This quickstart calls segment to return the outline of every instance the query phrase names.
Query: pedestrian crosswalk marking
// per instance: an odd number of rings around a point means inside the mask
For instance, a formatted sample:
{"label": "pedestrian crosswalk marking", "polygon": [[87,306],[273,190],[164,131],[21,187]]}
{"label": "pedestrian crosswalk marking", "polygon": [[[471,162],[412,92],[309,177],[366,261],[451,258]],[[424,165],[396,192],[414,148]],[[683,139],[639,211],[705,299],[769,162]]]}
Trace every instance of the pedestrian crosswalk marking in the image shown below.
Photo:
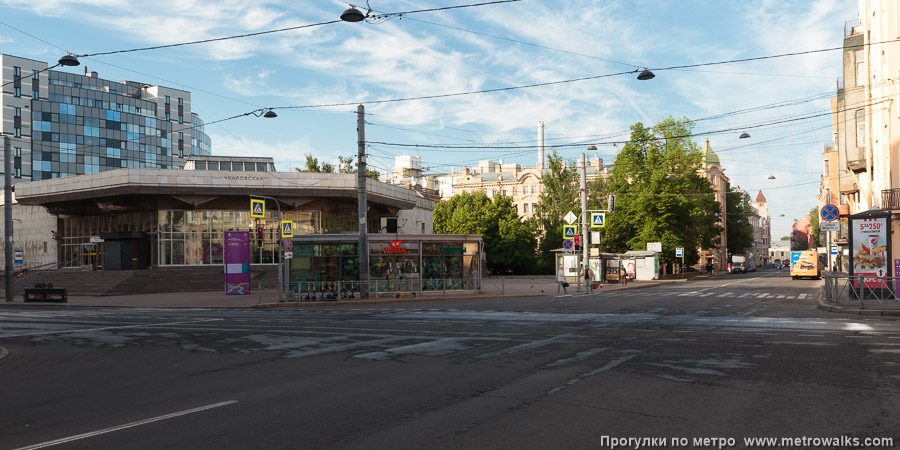
{"label": "pedestrian crosswalk marking", "polygon": [[764,298],[769,294],[767,293],[764,293],[756,295],[756,298]]}
{"label": "pedestrian crosswalk marking", "polygon": [[784,295],[778,295],[777,298],[780,299],[784,298],[786,296]]}
{"label": "pedestrian crosswalk marking", "polygon": [[802,293],[797,296],[797,299],[804,299],[808,296],[807,295],[806,293]]}
{"label": "pedestrian crosswalk marking", "polygon": [[740,298],[745,298],[745,297],[753,295],[752,293],[747,293],[743,294],[737,297]]}

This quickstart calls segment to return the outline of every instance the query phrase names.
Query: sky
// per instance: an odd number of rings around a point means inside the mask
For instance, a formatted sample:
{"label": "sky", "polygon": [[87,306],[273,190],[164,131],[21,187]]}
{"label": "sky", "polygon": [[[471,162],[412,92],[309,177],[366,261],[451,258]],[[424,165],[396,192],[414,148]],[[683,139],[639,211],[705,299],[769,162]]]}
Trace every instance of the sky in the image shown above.
{"label": "sky", "polygon": [[[116,81],[132,80],[191,91],[192,108],[208,125],[213,155],[273,157],[280,171],[303,165],[307,154],[336,164],[338,156],[357,156],[356,104],[365,104],[369,167],[389,173],[396,155],[419,155],[430,173],[444,173],[490,159],[534,168],[537,160],[537,121],[545,121],[547,141],[567,160],[575,161],[584,151],[611,164],[634,122],[651,125],[670,116],[695,120],[694,141],[701,147],[708,138],[733,186],[747,190],[753,200],[761,189],[767,200],[774,245],[790,232],[791,224],[815,207],[825,145],[832,143],[830,103],[842,74],[842,51],[843,31],[845,22],[859,18],[856,0],[527,0],[422,12],[413,11],[490,2],[486,0],[368,0],[373,14],[412,12],[358,23],[334,22],[350,4],[333,0],[154,0],[0,0],[0,52],[53,63],[67,52],[83,56],[292,28],[296,29],[206,43],[81,57],[82,66],[56,70],[97,71],[100,78]],[[279,117],[270,120],[243,113],[272,107]],[[649,67],[657,77],[640,82],[635,70]]]}

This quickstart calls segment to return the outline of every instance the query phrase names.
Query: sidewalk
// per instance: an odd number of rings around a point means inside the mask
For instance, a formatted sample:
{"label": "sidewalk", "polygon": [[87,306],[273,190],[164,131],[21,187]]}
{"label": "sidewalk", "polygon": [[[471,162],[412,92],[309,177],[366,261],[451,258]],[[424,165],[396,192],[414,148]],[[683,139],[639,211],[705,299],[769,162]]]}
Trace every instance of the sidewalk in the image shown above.
{"label": "sidewalk", "polygon": [[[314,301],[278,301],[278,293],[274,290],[265,290],[261,293],[257,291],[247,295],[227,295],[222,291],[182,292],[112,296],[70,296],[67,303],[24,303],[20,295],[11,302],[0,301],[0,306],[39,306],[43,305],[85,307],[176,308],[259,308],[321,306],[345,304],[375,304],[442,301],[480,300],[502,298],[557,296],[557,284],[553,276],[520,276],[504,278],[490,278],[482,280],[482,293],[476,295],[473,291],[435,292],[426,292],[415,297],[381,297],[377,299],[345,299]],[[638,289],[688,281],[684,279],[669,280],[631,281],[626,285],[616,284],[601,284],[600,288],[593,290],[595,294],[612,291]],[[573,284],[568,287],[568,295],[584,295],[583,286],[577,287]]]}
{"label": "sidewalk", "polygon": [[818,309],[825,311],[844,314],[895,317],[900,317],[900,301],[892,299],[884,299],[880,301],[872,299],[868,299],[862,302],[858,300],[844,300],[838,304],[826,302],[824,298],[824,287],[820,292],[818,300]]}

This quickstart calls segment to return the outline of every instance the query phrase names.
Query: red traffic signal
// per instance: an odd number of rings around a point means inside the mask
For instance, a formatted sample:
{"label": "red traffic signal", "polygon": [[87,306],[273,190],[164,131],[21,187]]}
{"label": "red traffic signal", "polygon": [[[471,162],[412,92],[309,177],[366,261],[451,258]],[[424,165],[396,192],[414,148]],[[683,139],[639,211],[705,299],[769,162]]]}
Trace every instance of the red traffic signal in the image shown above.
{"label": "red traffic signal", "polygon": [[580,235],[576,234],[575,234],[574,239],[574,245],[576,245],[576,246],[580,245]]}
{"label": "red traffic signal", "polygon": [[263,228],[264,227],[261,226],[257,227],[257,235],[259,240],[262,240],[263,238]]}

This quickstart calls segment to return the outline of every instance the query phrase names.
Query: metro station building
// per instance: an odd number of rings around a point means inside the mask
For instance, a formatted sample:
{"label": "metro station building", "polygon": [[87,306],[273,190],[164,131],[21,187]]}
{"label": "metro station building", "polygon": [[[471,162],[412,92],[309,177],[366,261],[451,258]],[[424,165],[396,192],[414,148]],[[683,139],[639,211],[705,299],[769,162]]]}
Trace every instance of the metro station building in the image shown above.
{"label": "metro station building", "polygon": [[[156,266],[223,265],[225,231],[248,231],[251,235],[251,265],[278,265],[280,220],[294,221],[293,258],[289,260],[290,282],[319,281],[350,281],[358,279],[359,233],[357,174],[276,172],[271,158],[196,156],[189,158],[184,169],[130,168],[15,184],[14,245],[22,249],[27,265],[104,270],[138,270]],[[367,183],[367,233],[371,280],[405,279],[414,290],[428,289],[438,279],[467,279],[480,267],[482,252],[481,235],[433,235],[432,219],[434,202],[420,196],[414,191],[369,179]],[[250,199],[268,197],[264,218],[250,217]]]}

